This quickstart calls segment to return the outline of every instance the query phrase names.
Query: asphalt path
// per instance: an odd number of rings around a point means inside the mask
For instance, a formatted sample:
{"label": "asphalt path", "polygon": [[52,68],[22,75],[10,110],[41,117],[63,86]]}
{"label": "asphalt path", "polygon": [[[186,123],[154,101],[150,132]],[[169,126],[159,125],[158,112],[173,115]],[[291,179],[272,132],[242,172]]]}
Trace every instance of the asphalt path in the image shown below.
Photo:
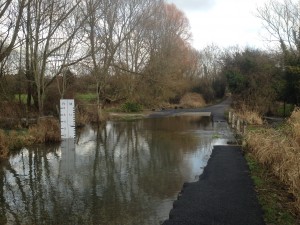
{"label": "asphalt path", "polygon": [[[226,145],[214,146],[211,156],[208,163],[198,181],[184,184],[182,189],[173,205],[173,209],[170,212],[168,220],[164,221],[163,225],[264,225],[261,207],[259,205],[246,161],[243,156],[242,151],[240,146]],[[219,104],[200,109],[186,110],[167,110],[160,114],[152,115],[152,117],[161,116],[166,116],[178,113],[187,112],[211,112],[214,122],[225,123],[224,112],[229,107],[230,99],[227,99]]]}

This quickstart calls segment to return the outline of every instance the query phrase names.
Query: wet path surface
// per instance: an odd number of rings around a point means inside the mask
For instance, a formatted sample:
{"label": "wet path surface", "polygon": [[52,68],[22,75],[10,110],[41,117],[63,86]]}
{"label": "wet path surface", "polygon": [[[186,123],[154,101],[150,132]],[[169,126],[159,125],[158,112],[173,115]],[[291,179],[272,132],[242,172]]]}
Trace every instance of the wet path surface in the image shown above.
{"label": "wet path surface", "polygon": [[172,109],[164,110],[157,112],[154,113],[149,116],[150,118],[163,117],[171,116],[175,115],[179,115],[185,113],[200,113],[198,114],[205,113],[211,113],[214,122],[224,122],[225,120],[224,115],[225,111],[229,108],[230,103],[231,105],[231,100],[232,99],[228,98],[218,104],[201,108],[197,109]]}
{"label": "wet path surface", "polygon": [[[257,200],[252,181],[249,174],[249,170],[246,161],[243,156],[240,146],[218,145],[213,148],[212,154],[205,169],[197,182],[185,183],[174,204],[168,219],[162,225],[261,225],[265,224],[263,220],[261,208]],[[198,110],[211,112],[215,122],[221,125],[218,127],[223,127],[223,133],[231,133],[227,123],[225,122],[224,113],[230,102],[228,99],[217,105]]]}

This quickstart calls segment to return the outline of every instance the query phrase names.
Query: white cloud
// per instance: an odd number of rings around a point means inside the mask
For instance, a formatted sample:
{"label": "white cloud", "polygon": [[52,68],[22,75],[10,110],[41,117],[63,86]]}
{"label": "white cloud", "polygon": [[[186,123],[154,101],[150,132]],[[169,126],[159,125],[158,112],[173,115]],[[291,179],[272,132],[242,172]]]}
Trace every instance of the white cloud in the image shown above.
{"label": "white cloud", "polygon": [[267,1],[268,0],[220,0],[210,1],[206,0],[198,1],[191,1],[169,0],[169,2],[174,2],[180,10],[184,11],[190,22],[193,35],[193,44],[195,48],[199,49],[204,47],[209,44],[214,43],[222,47],[226,47],[234,45],[257,47],[263,47],[265,43],[260,35],[261,31],[261,22],[255,15],[257,6]]}
{"label": "white cloud", "polygon": [[198,10],[202,11],[211,9],[215,4],[216,0],[168,0],[168,2],[172,2],[173,3],[180,9],[186,11],[186,10],[190,11],[194,11]]}

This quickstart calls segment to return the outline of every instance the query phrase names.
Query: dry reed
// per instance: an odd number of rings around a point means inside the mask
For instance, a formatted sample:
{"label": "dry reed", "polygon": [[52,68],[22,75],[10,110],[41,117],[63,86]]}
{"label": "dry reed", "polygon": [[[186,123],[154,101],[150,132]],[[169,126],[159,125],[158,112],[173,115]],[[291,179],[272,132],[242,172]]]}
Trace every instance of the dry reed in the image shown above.
{"label": "dry reed", "polygon": [[57,142],[61,140],[60,132],[60,128],[59,121],[56,119],[51,117],[47,117],[45,118],[41,118],[39,119],[37,124],[29,128],[29,139],[33,139],[35,143]]}
{"label": "dry reed", "polygon": [[206,105],[206,103],[202,95],[195,93],[187,93],[181,98],[180,103],[181,106],[187,108],[197,108],[202,107]]}
{"label": "dry reed", "polygon": [[7,139],[6,136],[5,132],[2,130],[0,130],[0,160],[8,157],[9,149],[8,151],[9,147],[9,144]]}
{"label": "dry reed", "polygon": [[291,126],[294,139],[296,140],[299,145],[300,145],[300,108],[298,107],[296,108],[295,108],[290,117],[288,121],[288,122],[290,125]]}
{"label": "dry reed", "polygon": [[287,123],[286,126],[281,129],[266,128],[262,128],[258,130],[254,130],[247,133],[246,140],[248,145],[248,149],[252,152],[259,162],[271,169],[272,172],[284,183],[289,187],[289,192],[295,196],[295,206],[300,214],[300,149],[299,145],[300,135],[300,110],[296,109]]}
{"label": "dry reed", "polygon": [[238,110],[235,110],[235,112],[239,118],[247,122],[248,124],[253,125],[261,125],[263,124],[263,120],[260,114],[256,111],[249,109],[246,105],[242,104],[241,105]]}

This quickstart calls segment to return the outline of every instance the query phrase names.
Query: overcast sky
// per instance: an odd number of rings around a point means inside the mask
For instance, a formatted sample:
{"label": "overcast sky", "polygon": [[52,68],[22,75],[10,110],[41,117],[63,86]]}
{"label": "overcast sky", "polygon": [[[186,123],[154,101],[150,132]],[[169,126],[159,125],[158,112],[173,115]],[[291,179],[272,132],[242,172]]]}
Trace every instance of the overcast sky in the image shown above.
{"label": "overcast sky", "polygon": [[189,20],[193,37],[193,46],[197,49],[201,49],[208,45],[213,43],[221,47],[226,47],[239,45],[241,47],[249,46],[250,47],[264,48],[267,45],[263,33],[264,31],[260,20],[255,16],[257,8],[269,0],[166,0],[170,3],[174,3],[181,11],[183,11]]}

